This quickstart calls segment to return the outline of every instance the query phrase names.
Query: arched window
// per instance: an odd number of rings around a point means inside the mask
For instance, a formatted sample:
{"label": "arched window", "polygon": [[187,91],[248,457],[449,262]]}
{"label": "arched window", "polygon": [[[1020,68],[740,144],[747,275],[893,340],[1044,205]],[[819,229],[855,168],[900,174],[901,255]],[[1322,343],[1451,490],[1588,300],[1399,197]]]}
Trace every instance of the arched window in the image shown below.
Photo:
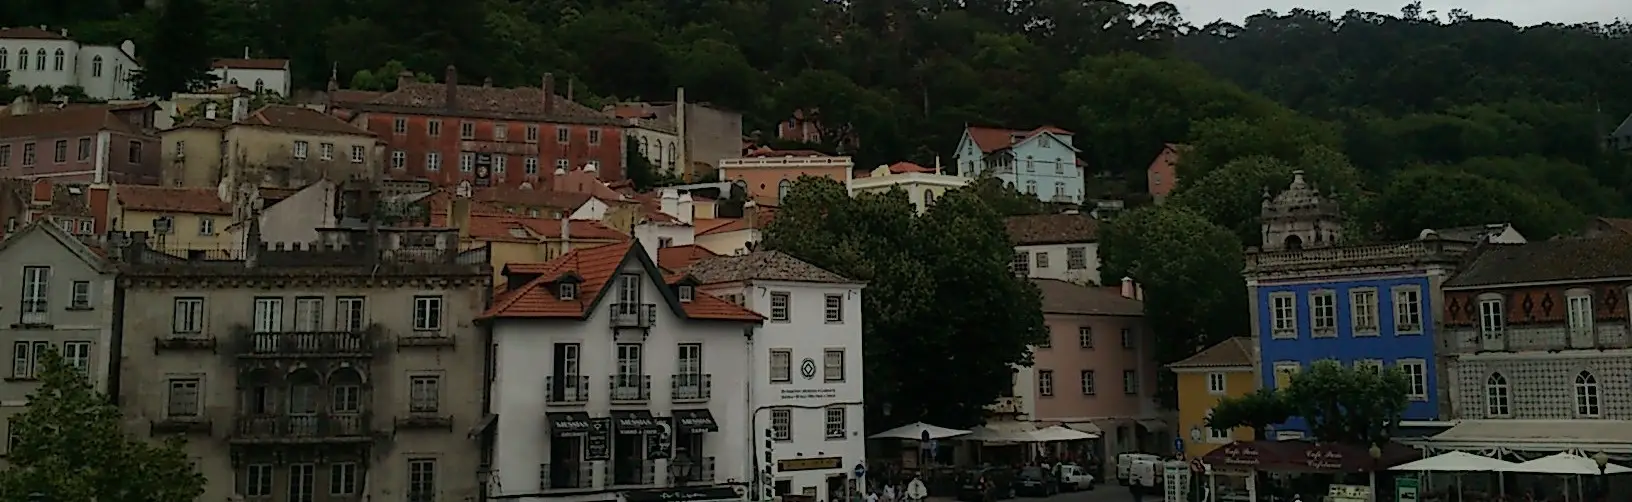
{"label": "arched window", "polygon": [[786,198],[791,188],[791,181],[784,179],[779,182],[778,189],[778,199],[780,200]]}
{"label": "arched window", "polygon": [[1486,380],[1487,418],[1506,417],[1511,414],[1510,401],[1510,391],[1507,380],[1499,373],[1492,373]]}
{"label": "arched window", "polygon": [[657,139],[653,143],[655,150],[650,158],[654,159],[660,166],[665,162],[663,143],[661,139]]}
{"label": "arched window", "polygon": [[5,69],[3,68],[9,67],[9,58],[8,51],[4,48],[0,48],[0,69]]}
{"label": "arched window", "polygon": [[678,160],[677,155],[677,149],[675,143],[671,142],[668,146],[668,164],[672,167],[676,164]]}
{"label": "arched window", "polygon": [[99,55],[92,58],[92,77],[101,77],[103,72],[103,58]]}
{"label": "arched window", "polygon": [[923,198],[924,204],[926,208],[934,204],[935,197],[935,193],[930,189],[925,189],[923,193]]}
{"label": "arched window", "polygon": [[650,148],[650,142],[648,137],[643,136],[639,138],[640,150],[643,155],[649,160],[654,158],[654,157]]}
{"label": "arched window", "polygon": [[64,71],[66,62],[65,53],[62,49],[57,49],[54,54],[53,61],[53,67],[54,71]]}
{"label": "arched window", "polygon": [[19,50],[18,55],[17,69],[20,71],[25,71],[29,68],[28,63],[28,59],[30,53],[28,49],[24,48]]}
{"label": "arched window", "polygon": [[254,91],[256,94],[260,94],[264,93],[265,87],[263,79],[256,79],[254,86]]}
{"label": "arched window", "polygon": [[1577,417],[1594,418],[1600,416],[1600,397],[1598,385],[1595,377],[1588,371],[1582,371],[1575,377],[1575,387],[1576,413]]}
{"label": "arched window", "polygon": [[43,48],[36,52],[35,59],[36,62],[35,66],[35,70],[40,71],[44,71],[46,68],[46,52]]}

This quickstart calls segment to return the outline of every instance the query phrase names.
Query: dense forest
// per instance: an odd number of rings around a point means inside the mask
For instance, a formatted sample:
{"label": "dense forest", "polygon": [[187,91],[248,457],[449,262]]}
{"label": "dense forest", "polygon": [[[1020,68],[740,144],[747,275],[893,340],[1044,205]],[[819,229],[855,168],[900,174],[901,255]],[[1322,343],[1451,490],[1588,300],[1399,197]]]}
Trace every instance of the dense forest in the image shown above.
{"label": "dense forest", "polygon": [[[966,123],[1028,128],[1049,123],[1078,132],[1076,143],[1097,182],[1090,195],[1139,197],[1145,167],[1165,142],[1192,145],[1180,171],[1187,186],[1211,175],[1212,193],[1234,186],[1236,202],[1255,202],[1259,193],[1240,194],[1269,171],[1292,165],[1310,171],[1360,217],[1356,232],[1400,236],[1424,227],[1509,219],[1531,234],[1550,235],[1571,231],[1591,216],[1632,212],[1632,175],[1627,159],[1600,148],[1601,138],[1632,111],[1632,29],[1626,23],[1521,27],[1460,12],[1425,12],[1414,3],[1395,13],[1264,12],[1237,24],[1190,25],[1172,4],[1135,5],[1097,0],[885,0],[853,2],[814,0],[286,0],[165,0],[169,8],[153,10],[138,0],[12,0],[0,17],[0,24],[61,26],[86,43],[133,39],[148,70],[143,88],[155,93],[195,84],[209,58],[243,55],[292,58],[298,87],[320,90],[336,70],[344,87],[391,87],[396,67],[437,76],[451,63],[470,84],[490,77],[498,85],[536,85],[544,72],[567,75],[580,100],[665,99],[680,85],[694,98],[742,110],[751,131],[764,131],[796,109],[820,110],[825,142],[869,165],[905,159],[925,163],[950,153]],[[1201,209],[1253,245],[1251,206],[1227,205]],[[1233,160],[1257,166],[1214,173]]]}

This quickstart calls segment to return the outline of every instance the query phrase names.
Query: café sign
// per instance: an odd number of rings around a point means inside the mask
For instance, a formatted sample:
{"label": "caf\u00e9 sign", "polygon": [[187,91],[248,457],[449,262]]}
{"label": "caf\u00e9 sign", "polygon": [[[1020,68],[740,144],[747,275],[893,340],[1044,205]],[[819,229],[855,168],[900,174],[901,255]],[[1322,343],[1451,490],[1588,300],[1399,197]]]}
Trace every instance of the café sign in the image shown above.
{"label": "caf\u00e9 sign", "polygon": [[1338,470],[1342,469],[1343,456],[1340,452],[1327,450],[1310,450],[1305,452],[1305,460],[1308,467],[1316,469]]}
{"label": "caf\u00e9 sign", "polygon": [[1230,446],[1225,448],[1224,455],[1224,463],[1228,465],[1243,465],[1252,466],[1260,464],[1259,453],[1256,448],[1249,446]]}

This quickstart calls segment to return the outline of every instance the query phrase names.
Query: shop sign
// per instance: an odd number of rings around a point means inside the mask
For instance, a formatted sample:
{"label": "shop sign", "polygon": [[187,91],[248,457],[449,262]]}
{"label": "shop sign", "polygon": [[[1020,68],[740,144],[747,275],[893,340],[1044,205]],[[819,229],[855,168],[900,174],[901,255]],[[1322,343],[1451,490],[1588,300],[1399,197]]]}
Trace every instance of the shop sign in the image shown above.
{"label": "shop sign", "polygon": [[1317,469],[1338,470],[1342,469],[1343,456],[1340,452],[1327,450],[1310,450],[1305,452],[1306,466]]}
{"label": "shop sign", "polygon": [[782,389],[780,392],[781,399],[788,400],[829,399],[837,397],[837,389],[832,387],[825,388],[789,389]]}
{"label": "shop sign", "polygon": [[1246,465],[1251,466],[1259,464],[1259,453],[1256,448],[1249,446],[1227,446],[1224,452],[1224,463],[1228,465]]}
{"label": "shop sign", "polygon": [[727,486],[713,486],[709,487],[681,488],[628,491],[623,494],[624,502],[685,502],[711,500],[737,500],[742,498],[742,494],[735,488]]}
{"label": "shop sign", "polygon": [[787,459],[778,461],[777,471],[782,472],[789,472],[818,470],[839,469],[843,467],[843,459],[840,457],[817,457],[813,458],[805,458]]}

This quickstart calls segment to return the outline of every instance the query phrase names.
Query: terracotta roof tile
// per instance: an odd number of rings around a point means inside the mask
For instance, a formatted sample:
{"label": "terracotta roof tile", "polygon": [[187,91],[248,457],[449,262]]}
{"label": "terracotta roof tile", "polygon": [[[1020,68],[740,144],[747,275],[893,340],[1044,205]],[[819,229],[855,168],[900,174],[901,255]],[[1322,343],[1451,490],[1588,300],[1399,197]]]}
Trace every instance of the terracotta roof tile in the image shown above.
{"label": "terracotta roof tile", "polygon": [[60,33],[34,27],[12,27],[10,28],[0,28],[0,39],[4,39],[51,40],[70,40]]}
{"label": "terracotta roof tile", "polygon": [[1256,350],[1251,337],[1234,337],[1207,348],[1187,358],[1168,365],[1169,368],[1209,368],[1232,367],[1255,367],[1257,363]]}
{"label": "terracotta roof tile", "polygon": [[1562,282],[1627,277],[1632,277],[1632,236],[1615,235],[1600,238],[1547,240],[1522,244],[1484,244],[1475,250],[1476,256],[1457,274],[1445,282],[1445,288],[1485,286],[1541,282]]}
{"label": "terracotta roof tile", "polygon": [[24,115],[0,115],[0,138],[35,137],[48,137],[81,134],[90,134],[104,129],[136,135],[143,134],[130,124],[112,113],[116,109],[108,105],[67,107],[59,110],[48,106],[37,112]]}
{"label": "terracotta roof tile", "polygon": [[658,265],[667,270],[684,270],[698,261],[721,256],[701,246],[692,244],[667,247],[658,249]]}
{"label": "terracotta roof tile", "polygon": [[857,282],[778,251],[756,251],[745,255],[723,256],[701,260],[689,267],[686,272],[704,284],[711,284],[760,280],[824,283],[853,283]]}
{"label": "terracotta roof tile", "polygon": [[1044,132],[1067,135],[1072,135],[1072,132],[1057,127],[1045,125],[1028,131],[1002,128],[975,126],[968,126],[967,132],[975,144],[985,153],[989,153],[1008,148],[1017,143],[1016,136],[1023,140]]}
{"label": "terracotta roof tile", "polygon": [[[750,229],[750,222],[748,218],[718,218],[714,219],[694,221],[695,235],[700,236],[746,230]],[[775,219],[777,207],[762,205],[756,209],[757,216],[752,223],[755,228],[764,229]]]}
{"label": "terracotta roof tile", "polygon": [[[504,274],[509,277],[537,275],[524,285],[497,295],[492,306],[483,314],[483,318],[527,319],[532,318],[584,319],[602,291],[628,259],[644,259],[644,251],[630,242],[585,249],[577,249],[546,263],[505,265]],[[689,319],[759,322],[764,319],[758,314],[699,291],[695,293],[691,302],[680,303],[682,314]],[[547,286],[570,273],[580,280],[577,294],[573,300],[562,300],[557,296],[558,290]]]}
{"label": "terracotta roof tile", "polygon": [[1140,301],[1124,297],[1106,288],[1090,287],[1053,279],[1032,279],[1041,292],[1043,313],[1058,314],[1111,316],[1143,316],[1143,305]]}
{"label": "terracotta roof tile", "polygon": [[288,70],[289,66],[289,59],[215,59],[212,63],[212,68],[254,69],[257,70]]}
{"label": "terracotta roof tile", "polygon": [[137,185],[116,185],[114,189],[116,199],[124,209],[129,210],[162,213],[176,213],[226,215],[232,215],[232,206],[220,199],[216,189],[196,188],[173,188]]}
{"label": "terracotta roof tile", "polygon": [[1620,218],[1600,217],[1596,219],[1603,224],[1603,226],[1628,235],[1632,235],[1632,219]]}
{"label": "terracotta roof tile", "polygon": [[362,104],[364,109],[370,105],[422,109],[428,112],[448,113],[455,115],[459,112],[471,112],[521,118],[529,118],[543,122],[587,124],[622,125],[622,121],[611,115],[590,108],[557,95],[553,100],[553,107],[546,107],[543,90],[539,88],[500,88],[471,85],[457,85],[454,92],[456,107],[448,107],[448,86],[444,83],[428,83],[412,82]]}
{"label": "terracotta roof tile", "polygon": [[286,129],[292,129],[363,136],[376,136],[373,133],[332,116],[306,107],[285,105],[268,105],[247,115],[239,122],[244,124]]}
{"label": "terracotta roof tile", "polygon": [[1093,242],[1097,241],[1098,221],[1090,216],[1081,214],[1047,214],[1039,215],[1016,216],[1005,219],[1005,227],[1011,241],[1017,245],[1037,245]]}

